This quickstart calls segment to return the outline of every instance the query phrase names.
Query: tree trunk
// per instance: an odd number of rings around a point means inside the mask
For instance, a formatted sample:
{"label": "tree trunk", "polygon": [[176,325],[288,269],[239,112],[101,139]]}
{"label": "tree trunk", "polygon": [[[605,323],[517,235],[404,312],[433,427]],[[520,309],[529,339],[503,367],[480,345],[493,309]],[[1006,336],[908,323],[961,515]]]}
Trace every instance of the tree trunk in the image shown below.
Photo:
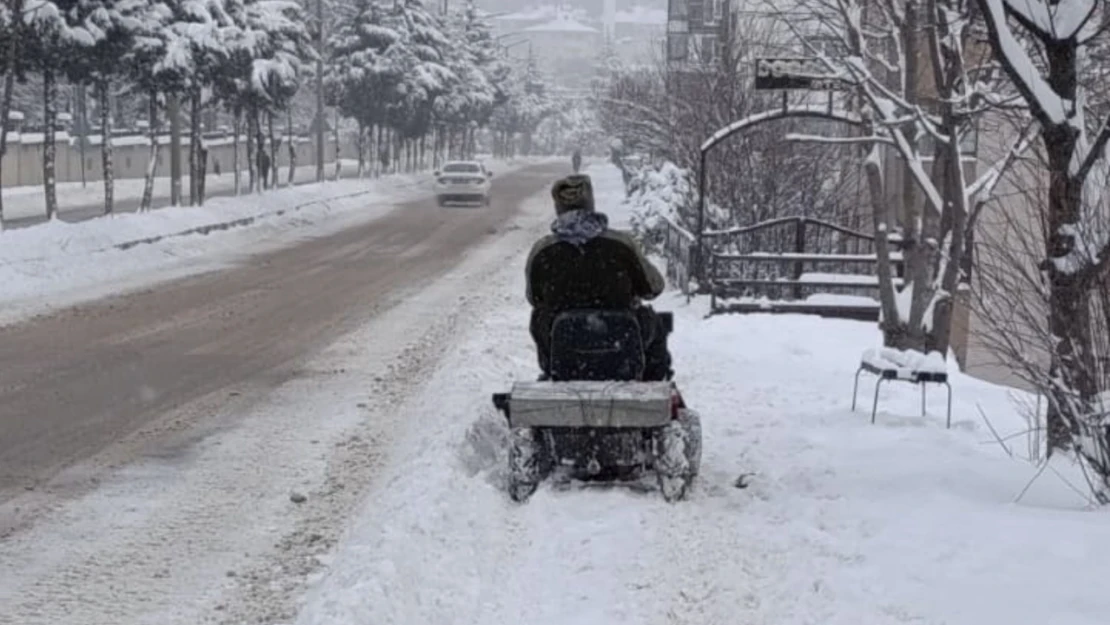
{"label": "tree trunk", "polygon": [[114,195],[114,170],[112,136],[110,97],[111,82],[107,79],[101,79],[98,86],[98,97],[102,136],[101,147],[104,190],[104,213],[109,214],[113,213]]}
{"label": "tree trunk", "polygon": [[[968,211],[967,200],[964,190],[966,186],[962,169],[960,145],[957,141],[943,145],[945,166],[942,181],[944,192],[943,196],[948,203],[940,241],[948,240],[947,260],[944,264],[940,279],[941,287],[944,291],[944,297],[936,305],[933,312],[932,330],[929,334],[926,347],[930,351],[938,351],[947,358],[951,337],[952,318],[961,282],[961,273],[965,265]],[[946,114],[945,132],[952,136],[958,135],[958,125],[950,114]],[[938,161],[942,155],[938,153]]]}
{"label": "tree trunk", "polygon": [[339,181],[341,170],[341,153],[339,127],[339,113],[337,108],[334,115],[334,121],[333,125],[334,129],[334,140],[335,144],[334,148],[335,160],[335,180]]}
{"label": "tree trunk", "polygon": [[274,120],[272,111],[267,111],[267,128],[270,151],[270,173],[269,178],[271,187],[275,189],[278,188],[278,176],[279,172],[278,159],[278,147],[274,130]]}
{"label": "tree trunk", "polygon": [[365,161],[364,146],[365,124],[361,119],[357,120],[358,130],[356,144],[358,165],[357,168],[357,177],[362,180],[364,173]]}
{"label": "tree trunk", "polygon": [[1071,175],[1069,169],[1078,139],[1077,131],[1069,126],[1047,128],[1043,130],[1050,170],[1048,232],[1046,243],[1046,266],[1049,282],[1049,331],[1057,339],[1052,356],[1052,368],[1060,381],[1050,402],[1047,417],[1047,435],[1049,450],[1069,448],[1073,428],[1090,410],[1090,405],[1097,392],[1096,368],[1091,335],[1090,302],[1090,286],[1081,273],[1059,270],[1055,261],[1068,256],[1076,246],[1074,237],[1064,233],[1068,227],[1079,223],[1083,197],[1082,181]]}
{"label": "tree trunk", "polygon": [[140,206],[140,213],[150,210],[152,202],[154,179],[157,164],[158,148],[158,120],[157,115],[158,111],[157,90],[151,90],[149,97],[149,109],[148,113],[149,125],[150,154],[144,181],[144,188]]}
{"label": "tree trunk", "polygon": [[167,94],[167,113],[170,125],[170,141],[169,152],[171,187],[171,206],[179,206],[181,202],[181,131],[179,103],[178,94]]}
{"label": "tree trunk", "polygon": [[55,76],[52,68],[46,67],[42,73],[42,77],[44,92],[44,131],[43,178],[46,216],[48,220],[52,220],[56,217],[57,209],[56,186],[55,182],[56,152],[55,136],[57,93]]}
{"label": "tree trunk", "polygon": [[295,183],[296,163],[297,159],[295,138],[294,133],[291,106],[287,110],[287,126],[286,133],[288,137],[287,147],[289,156],[289,162],[288,185],[293,187]]}
{"label": "tree trunk", "polygon": [[378,143],[377,137],[380,132],[380,128],[376,123],[371,123],[367,135],[367,151],[369,152],[368,159],[369,159],[368,166],[370,171],[370,175],[376,179],[379,175],[379,159],[375,157],[377,154],[376,150]]}
{"label": "tree trunk", "polygon": [[209,151],[206,145],[201,144],[199,170],[201,174],[198,181],[198,202],[201,207],[206,203],[206,191]]}
{"label": "tree trunk", "polygon": [[[14,66],[15,62],[14,57],[17,37],[13,35],[6,52],[7,56],[3,92],[0,98],[0,166],[1,168],[6,155],[8,130],[15,75]],[[4,213],[2,193],[0,193],[0,232],[4,227]]]}
{"label": "tree trunk", "polygon": [[241,177],[240,152],[239,148],[242,119],[242,112],[240,106],[235,106],[233,113],[233,161],[234,195],[237,196],[241,194]]}
{"label": "tree trunk", "polygon": [[384,175],[388,173],[388,159],[386,138],[387,130],[386,126],[379,125],[377,130],[376,145],[376,151],[375,156],[377,164],[376,168],[380,175]]}
{"label": "tree trunk", "polygon": [[257,176],[257,164],[258,158],[257,149],[257,136],[255,130],[256,113],[252,106],[247,112],[246,129],[246,146],[248,166],[248,192],[253,194],[256,190]]}
{"label": "tree trunk", "polygon": [[190,95],[190,132],[189,163],[190,179],[189,196],[190,206],[196,206],[201,204],[201,182],[205,175],[205,171],[201,167],[201,151],[203,144],[201,124],[202,109],[201,92],[200,88],[194,88]]}
{"label": "tree trunk", "polygon": [[398,135],[396,130],[391,130],[391,145],[392,169],[394,173],[402,173],[401,139]]}
{"label": "tree trunk", "polygon": [[889,345],[894,336],[894,328],[902,325],[896,301],[890,257],[888,211],[884,201],[885,196],[877,146],[872,146],[872,156],[866,159],[864,166],[869,186],[869,191],[872,207],[873,224],[875,235],[875,247],[882,319],[881,326],[884,337],[884,345]]}
{"label": "tree trunk", "polygon": [[[0,100],[0,166],[6,154],[7,150],[7,134],[15,83],[15,75],[20,53],[21,29],[22,20],[14,18],[12,27],[3,56],[4,60],[4,82],[3,93]],[[12,0],[10,8],[12,16],[19,16],[23,14],[23,0]],[[2,194],[0,194],[0,231],[3,231],[4,217]]]}

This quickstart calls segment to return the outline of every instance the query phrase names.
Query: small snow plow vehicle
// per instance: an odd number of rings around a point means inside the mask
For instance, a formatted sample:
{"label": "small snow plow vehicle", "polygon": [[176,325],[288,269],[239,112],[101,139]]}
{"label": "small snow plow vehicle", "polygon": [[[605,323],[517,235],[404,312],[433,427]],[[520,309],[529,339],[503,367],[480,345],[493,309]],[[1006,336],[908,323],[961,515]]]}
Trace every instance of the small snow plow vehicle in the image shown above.
{"label": "small snow plow vehicle", "polygon": [[[579,310],[560,313],[552,327],[550,380],[515,382],[510,392],[493,395],[494,406],[506,416],[510,429],[508,487],[510,497],[516,502],[526,502],[543,480],[558,470],[572,479],[609,481],[637,479],[654,471],[659,489],[667,501],[683,500],[701,464],[701,431],[699,415],[687,408],[674,381],[644,381],[645,357],[641,331],[635,314],[630,311]],[[673,330],[673,314],[660,313],[668,334]]]}

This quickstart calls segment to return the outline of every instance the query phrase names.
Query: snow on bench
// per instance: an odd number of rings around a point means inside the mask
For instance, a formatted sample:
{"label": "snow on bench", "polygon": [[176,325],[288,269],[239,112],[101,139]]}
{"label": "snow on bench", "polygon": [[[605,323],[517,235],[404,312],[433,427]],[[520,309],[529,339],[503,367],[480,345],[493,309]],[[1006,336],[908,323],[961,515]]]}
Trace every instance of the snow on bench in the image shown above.
{"label": "snow on bench", "polygon": [[922,390],[922,416],[926,415],[926,384],[930,383],[943,384],[947,390],[947,406],[946,427],[951,428],[951,390],[947,376],[947,364],[941,353],[935,351],[927,353],[883,347],[868,349],[862,354],[860,364],[855,375],[852,404],[852,410],[855,410],[860,373],[866,371],[877,376],[871,419],[874,424],[876,417],[879,391],[883,381],[901,381],[920,385]]}
{"label": "snow on bench", "polygon": [[947,365],[940,352],[933,351],[927,354],[910,350],[901,350],[883,347],[876,349],[869,349],[864,352],[861,359],[861,366],[875,373],[885,375],[889,379],[893,379],[916,382],[921,381],[943,382],[947,377]]}

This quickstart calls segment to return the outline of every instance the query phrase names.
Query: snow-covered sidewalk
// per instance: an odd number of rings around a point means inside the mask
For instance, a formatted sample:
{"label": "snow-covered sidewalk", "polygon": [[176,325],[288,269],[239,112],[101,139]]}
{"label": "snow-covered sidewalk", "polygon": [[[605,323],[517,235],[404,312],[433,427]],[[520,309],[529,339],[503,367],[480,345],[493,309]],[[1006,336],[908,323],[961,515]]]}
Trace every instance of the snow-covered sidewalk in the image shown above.
{"label": "snow-covered sidewalk", "polygon": [[[384,215],[402,202],[431,195],[432,179],[430,172],[370,179],[350,179],[298,186],[243,196],[211,198],[203,207],[171,207],[143,213],[121,213],[74,223],[55,221],[32,227],[0,232],[0,325],[57,307],[141,287],[155,282],[217,269],[242,258],[245,254],[285,245],[305,236],[322,236]],[[500,176],[533,161],[521,159],[512,162],[494,161],[489,164]],[[236,226],[227,230],[209,229],[226,224]],[[152,239],[157,243],[127,246]]]}
{"label": "snow-covered sidewalk", "polygon": [[[44,191],[41,184],[2,188],[5,219],[14,220],[45,215]],[[104,189],[102,179],[85,183],[73,182],[59,183],[56,188],[59,210],[63,215],[70,209],[102,205]],[[116,202],[138,201],[142,195],[145,180],[141,178],[128,178],[114,180],[114,198]],[[206,192],[210,197],[217,193],[230,193],[234,188],[234,172],[228,171],[218,176],[211,174],[207,177]],[[169,176],[158,176],[154,182],[153,195],[155,199],[169,198],[171,194],[171,182]],[[315,165],[297,167],[295,177],[297,183],[315,180]],[[182,193],[188,198],[190,176],[182,175]],[[280,170],[279,181],[281,188],[285,188],[289,168]],[[329,163],[325,168],[326,175],[331,178],[334,174],[334,163]],[[243,169],[241,186],[245,187],[249,172]],[[343,169],[350,176],[351,169],[345,161]]]}
{"label": "snow-covered sidewalk", "polygon": [[[980,417],[980,406],[1004,439],[1026,428],[1008,390],[953,372],[954,427],[944,429],[943,393],[932,393],[929,416],[921,419],[917,387],[884,384],[882,410],[874,427],[865,413],[849,411],[852,380],[862,350],[879,342],[873,324],[789,315],[756,315],[704,318],[704,305],[668,295],[658,307],[676,311],[676,332],[671,342],[683,394],[702,414],[705,440],[702,473],[688,502],[673,505],[619,488],[558,491],[543,486],[526,506],[512,505],[503,491],[505,427],[490,405],[489,395],[536,374],[523,299],[522,256],[485,283],[496,296],[451,347],[449,355],[406,402],[390,406],[403,430],[335,554],[324,559],[326,575],[315,575],[297,624],[416,623],[493,625],[690,623],[695,624],[1022,624],[1098,625],[1110,610],[1110,600],[1095,582],[1110,559],[1110,528],[1105,511],[1090,511],[1069,482],[1080,479],[1063,463],[1045,473],[1015,502],[1035,473],[1034,467],[1008,457]],[[612,206],[620,180],[607,169],[593,172],[600,206]]]}

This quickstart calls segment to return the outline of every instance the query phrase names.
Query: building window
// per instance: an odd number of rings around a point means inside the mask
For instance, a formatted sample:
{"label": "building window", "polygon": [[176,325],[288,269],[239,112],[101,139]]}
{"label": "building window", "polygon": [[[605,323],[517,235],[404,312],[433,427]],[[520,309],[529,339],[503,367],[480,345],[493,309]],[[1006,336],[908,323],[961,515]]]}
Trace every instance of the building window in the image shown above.
{"label": "building window", "polygon": [[667,37],[668,53],[668,61],[685,61],[688,57],[688,35],[679,33],[672,33]]}
{"label": "building window", "polygon": [[719,23],[723,15],[723,11],[725,0],[704,0],[704,4],[702,11],[703,23],[708,26]]}
{"label": "building window", "polygon": [[691,0],[688,10],[690,22],[697,27],[703,26],[706,21],[705,5],[703,4],[701,0]]}
{"label": "building window", "polygon": [[676,20],[674,19],[685,20],[688,16],[688,0],[669,0],[669,19]]}
{"label": "building window", "polygon": [[698,38],[698,58],[705,64],[711,64],[715,62],[717,50],[717,35],[703,35]]}

